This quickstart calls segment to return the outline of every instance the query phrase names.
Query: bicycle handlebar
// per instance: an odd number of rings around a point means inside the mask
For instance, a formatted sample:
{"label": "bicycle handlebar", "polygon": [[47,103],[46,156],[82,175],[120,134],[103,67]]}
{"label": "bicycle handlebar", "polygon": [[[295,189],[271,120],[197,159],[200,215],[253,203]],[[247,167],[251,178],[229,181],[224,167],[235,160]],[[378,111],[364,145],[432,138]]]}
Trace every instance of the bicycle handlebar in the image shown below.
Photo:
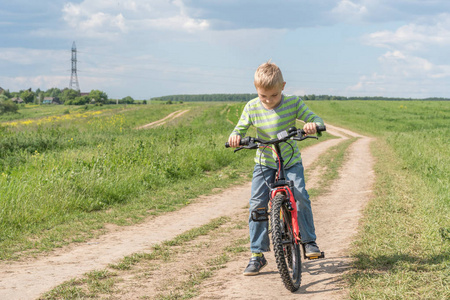
{"label": "bicycle handlebar", "polygon": [[[234,151],[237,151],[244,148],[249,149],[257,149],[259,144],[266,144],[264,145],[273,144],[278,144],[286,141],[290,139],[294,140],[301,141],[308,138],[318,138],[314,136],[305,136],[306,132],[302,129],[298,129],[293,126],[286,131],[279,132],[276,139],[274,139],[267,141],[259,138],[251,137],[245,137],[240,140],[240,146],[244,146],[239,148]],[[326,125],[316,125],[316,132],[321,132],[326,131]],[[229,148],[230,146],[228,142],[226,142],[225,145],[226,148]]]}

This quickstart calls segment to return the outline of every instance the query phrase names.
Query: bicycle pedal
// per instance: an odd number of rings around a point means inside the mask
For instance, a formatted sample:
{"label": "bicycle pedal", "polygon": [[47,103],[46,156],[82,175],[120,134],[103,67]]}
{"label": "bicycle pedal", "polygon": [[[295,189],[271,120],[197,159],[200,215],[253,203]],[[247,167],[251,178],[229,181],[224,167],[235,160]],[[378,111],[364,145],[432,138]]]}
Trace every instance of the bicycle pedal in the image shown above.
{"label": "bicycle pedal", "polygon": [[325,256],[324,252],[321,252],[321,255],[317,256],[315,256],[305,257],[309,260],[313,260],[323,258],[325,258]]}
{"label": "bicycle pedal", "polygon": [[257,208],[251,212],[251,219],[256,222],[261,222],[270,220],[269,219],[269,214],[267,210],[267,208]]}

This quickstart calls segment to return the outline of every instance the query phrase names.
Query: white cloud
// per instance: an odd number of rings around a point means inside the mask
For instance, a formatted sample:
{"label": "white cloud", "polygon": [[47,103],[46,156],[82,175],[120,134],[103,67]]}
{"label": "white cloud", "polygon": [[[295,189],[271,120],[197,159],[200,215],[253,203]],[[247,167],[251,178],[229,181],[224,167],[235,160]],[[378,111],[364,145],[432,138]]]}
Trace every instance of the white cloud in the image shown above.
{"label": "white cloud", "polygon": [[209,29],[209,23],[204,20],[199,20],[193,19],[183,15],[176,15],[176,16],[160,19],[144,19],[132,21],[130,23],[134,29],[134,31],[139,32],[152,29],[157,29],[163,31],[179,31],[191,33],[199,31]]}
{"label": "white cloud", "polygon": [[110,32],[125,33],[126,29],[125,19],[121,13],[111,14],[100,11],[93,11],[84,5],[85,2],[78,4],[68,3],[63,7],[63,18],[71,28],[75,28],[90,35],[94,35],[95,33]]}
{"label": "white cloud", "polygon": [[[358,83],[347,88],[348,92],[369,95],[380,95],[410,97],[427,97],[431,95],[444,95],[447,88],[445,81],[450,77],[450,65],[435,65],[426,59],[412,55],[397,50],[387,52],[378,59],[380,63],[382,72],[366,76],[361,76]],[[436,89],[440,82],[442,83],[442,90]]]}
{"label": "white cloud", "polygon": [[428,79],[450,77],[450,65],[437,65],[432,63],[427,59],[403,53],[399,51],[389,51],[378,59],[387,71],[393,72],[393,75],[400,75],[406,78],[415,78]]}
{"label": "white cloud", "polygon": [[384,67],[394,74],[398,75],[402,75],[404,77],[408,77],[429,76],[433,71],[436,67],[426,59],[405,54],[397,50],[398,51],[389,51],[379,58],[379,60]]}
{"label": "white cloud", "polygon": [[192,18],[187,15],[183,2],[179,0],[169,2],[160,0],[148,2],[144,0],[126,1],[118,3],[104,0],[86,0],[78,4],[72,3],[67,3],[62,10],[63,14],[63,18],[70,27],[77,29],[92,37],[98,37],[105,33],[110,33],[121,34],[129,31],[140,32],[151,29],[187,32],[194,32],[209,28],[209,23],[205,20]]}
{"label": "white cloud", "polygon": [[389,30],[375,32],[363,37],[363,41],[368,45],[379,47],[384,47],[392,49],[399,48],[411,51],[426,49],[426,48],[440,46],[450,46],[450,14],[445,13],[437,16],[429,23],[417,24],[413,23],[402,26],[395,31],[387,31]]}
{"label": "white cloud", "polygon": [[447,82],[450,77],[450,62],[447,56],[441,54],[450,52],[450,14],[442,13],[430,18],[419,19],[394,30],[381,30],[364,36],[362,40],[366,45],[388,49],[384,54],[378,57],[379,71],[369,76],[362,76],[358,83],[348,88],[349,91],[371,91],[371,93],[398,95],[409,95],[413,97],[420,95],[424,97],[438,93],[445,95],[447,91]]}
{"label": "white cloud", "polygon": [[340,19],[344,21],[351,19],[352,21],[356,20],[360,20],[367,16],[368,14],[368,9],[363,5],[355,3],[349,0],[341,0],[331,11],[332,14],[336,16]]}

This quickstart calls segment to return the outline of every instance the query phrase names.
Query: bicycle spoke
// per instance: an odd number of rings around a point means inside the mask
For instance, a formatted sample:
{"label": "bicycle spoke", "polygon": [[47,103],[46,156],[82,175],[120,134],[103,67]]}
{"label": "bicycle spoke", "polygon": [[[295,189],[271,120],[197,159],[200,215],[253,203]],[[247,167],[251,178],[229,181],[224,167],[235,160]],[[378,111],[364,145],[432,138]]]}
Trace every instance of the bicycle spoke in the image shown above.
{"label": "bicycle spoke", "polygon": [[291,291],[295,291],[299,288],[301,280],[301,261],[299,244],[295,240],[291,219],[290,211],[284,206],[284,201],[286,201],[285,196],[281,194],[277,194],[273,200],[272,204],[271,221],[273,225],[272,230],[272,237],[277,265],[279,271],[284,284],[287,289]]}

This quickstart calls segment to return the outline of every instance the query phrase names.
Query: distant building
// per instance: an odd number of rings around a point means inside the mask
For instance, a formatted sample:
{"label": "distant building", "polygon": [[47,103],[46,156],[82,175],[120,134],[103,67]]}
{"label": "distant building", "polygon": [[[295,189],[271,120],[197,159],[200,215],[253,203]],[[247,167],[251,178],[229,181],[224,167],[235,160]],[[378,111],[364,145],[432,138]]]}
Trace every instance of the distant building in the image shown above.
{"label": "distant building", "polygon": [[4,89],[0,87],[0,96],[4,91]]}
{"label": "distant building", "polygon": [[19,97],[14,97],[16,98],[12,98],[11,100],[16,103],[19,104],[25,103],[24,102],[24,100]]}
{"label": "distant building", "polygon": [[44,97],[42,104],[61,104],[59,98],[57,97]]}

